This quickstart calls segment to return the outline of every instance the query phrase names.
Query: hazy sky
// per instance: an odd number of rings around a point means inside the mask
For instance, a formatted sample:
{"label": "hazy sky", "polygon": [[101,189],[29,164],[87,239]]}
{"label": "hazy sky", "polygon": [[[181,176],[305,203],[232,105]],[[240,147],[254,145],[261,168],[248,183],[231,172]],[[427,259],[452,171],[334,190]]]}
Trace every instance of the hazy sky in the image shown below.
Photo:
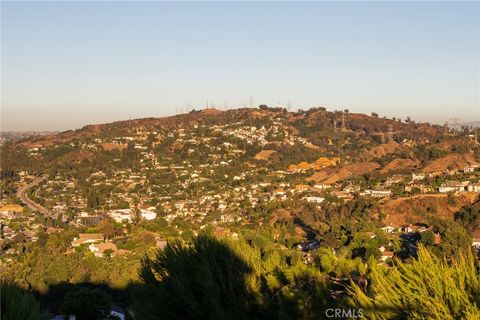
{"label": "hazy sky", "polygon": [[254,106],[264,102],[269,105],[284,104],[291,99],[293,109],[325,106],[329,109],[347,108],[354,112],[368,113],[375,111],[381,115],[405,117],[440,123],[455,115],[464,122],[480,120],[479,93],[480,55],[479,51],[480,7],[479,2],[358,2],[250,3],[87,2],[1,2],[1,29],[2,130],[60,130],[80,127],[90,123],[101,123],[130,118],[170,115],[189,105],[198,109],[205,106],[207,100],[223,108],[226,99],[229,107],[250,106],[250,97],[254,96]]}

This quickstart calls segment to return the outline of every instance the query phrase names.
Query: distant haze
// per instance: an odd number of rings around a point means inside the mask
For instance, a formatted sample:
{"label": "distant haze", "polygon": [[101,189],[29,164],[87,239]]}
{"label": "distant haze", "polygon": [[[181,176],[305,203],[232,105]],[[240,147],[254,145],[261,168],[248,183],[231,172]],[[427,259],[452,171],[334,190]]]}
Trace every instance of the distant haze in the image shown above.
{"label": "distant haze", "polygon": [[318,106],[367,113],[374,111],[382,116],[407,118],[439,124],[455,116],[463,123],[480,120],[479,94],[480,52],[480,4],[476,2],[255,2],[176,2],[3,2],[1,6],[1,74],[2,86],[1,109],[1,130],[61,130],[77,128],[87,124],[109,122],[131,118],[158,117],[205,106],[208,102],[218,108],[250,106],[252,96],[254,106],[263,103],[271,106],[291,104],[293,110]]}

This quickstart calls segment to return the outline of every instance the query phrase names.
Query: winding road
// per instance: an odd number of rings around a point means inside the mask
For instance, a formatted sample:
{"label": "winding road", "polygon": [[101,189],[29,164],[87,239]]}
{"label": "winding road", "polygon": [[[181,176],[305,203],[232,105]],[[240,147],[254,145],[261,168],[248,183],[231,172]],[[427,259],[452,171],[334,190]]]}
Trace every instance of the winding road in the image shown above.
{"label": "winding road", "polygon": [[26,205],[33,211],[38,211],[42,214],[46,216],[51,216],[51,215],[50,211],[46,209],[46,208],[35,202],[28,197],[27,191],[31,188],[39,184],[47,179],[46,175],[43,176],[38,178],[34,180],[34,181],[27,185],[18,189],[17,193],[17,197]]}

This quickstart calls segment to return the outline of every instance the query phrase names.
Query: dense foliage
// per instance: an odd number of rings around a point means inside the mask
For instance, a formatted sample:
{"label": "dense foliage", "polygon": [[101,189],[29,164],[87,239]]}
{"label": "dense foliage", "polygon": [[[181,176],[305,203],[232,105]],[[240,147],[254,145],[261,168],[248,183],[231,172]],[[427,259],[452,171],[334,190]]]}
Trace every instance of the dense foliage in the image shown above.
{"label": "dense foliage", "polygon": [[354,284],[351,290],[353,300],[356,307],[361,308],[367,319],[480,319],[480,274],[474,263],[474,259],[471,254],[463,255],[449,264],[445,261],[428,252],[424,247],[419,247],[418,259],[408,263],[398,262],[392,269],[388,270],[374,262],[370,263],[370,271],[371,287],[367,293]]}
{"label": "dense foliage", "polygon": [[16,285],[12,283],[4,281],[0,281],[0,319],[5,320],[46,320],[46,318],[41,314],[39,304],[31,293],[22,289]]}

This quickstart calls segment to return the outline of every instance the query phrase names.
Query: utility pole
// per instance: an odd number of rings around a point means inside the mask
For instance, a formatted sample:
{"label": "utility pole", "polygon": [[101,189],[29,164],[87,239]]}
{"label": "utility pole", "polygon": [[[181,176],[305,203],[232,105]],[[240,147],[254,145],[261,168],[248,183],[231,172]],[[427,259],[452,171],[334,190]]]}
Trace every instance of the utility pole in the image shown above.
{"label": "utility pole", "polygon": [[341,131],[344,132],[345,130],[345,113],[346,112],[342,111],[342,115],[341,126]]}
{"label": "utility pole", "polygon": [[250,99],[250,108],[253,108],[253,96],[251,96]]}

